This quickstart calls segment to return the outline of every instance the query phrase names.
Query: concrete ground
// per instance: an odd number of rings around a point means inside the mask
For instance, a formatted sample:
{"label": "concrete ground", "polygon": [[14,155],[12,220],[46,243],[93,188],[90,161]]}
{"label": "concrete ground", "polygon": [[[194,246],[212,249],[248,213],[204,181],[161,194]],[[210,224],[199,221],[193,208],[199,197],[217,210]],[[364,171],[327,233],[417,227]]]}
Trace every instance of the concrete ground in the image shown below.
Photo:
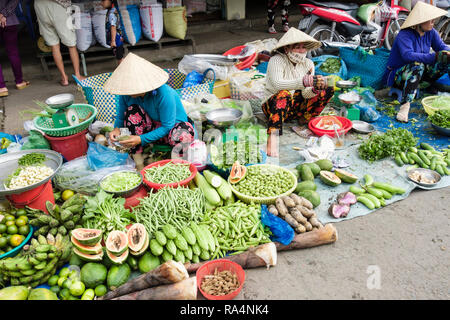
{"label": "concrete ground", "polygon": [[[346,299],[449,299],[450,267],[449,251],[450,247],[450,188],[431,191],[414,191],[407,199],[395,203],[368,215],[335,224],[338,231],[338,240],[333,244],[307,249],[283,252],[279,253],[277,265],[269,270],[263,268],[247,270],[245,286],[237,299],[247,300]],[[24,58],[24,71],[26,79],[31,79],[32,85],[28,88],[19,92],[13,89],[11,72],[8,68],[5,59],[1,59],[11,96],[0,100],[0,108],[4,104],[6,117],[3,122],[4,126],[0,131],[24,134],[23,121],[19,116],[20,111],[34,106],[32,100],[44,100],[48,97],[59,93],[70,92],[74,94],[77,102],[83,101],[82,95],[73,84],[68,87],[59,87],[56,69],[52,67],[53,80],[47,82],[39,70],[38,62],[32,55]],[[232,47],[246,42],[269,37],[263,25],[257,28],[212,31],[196,36],[198,53],[221,53]],[[143,50],[137,53],[150,59],[162,67],[176,67],[177,61],[189,48],[173,48],[159,53]],[[115,63],[113,59],[104,58],[88,61],[89,75],[112,71]],[[72,72],[69,62],[66,66],[68,72]]]}

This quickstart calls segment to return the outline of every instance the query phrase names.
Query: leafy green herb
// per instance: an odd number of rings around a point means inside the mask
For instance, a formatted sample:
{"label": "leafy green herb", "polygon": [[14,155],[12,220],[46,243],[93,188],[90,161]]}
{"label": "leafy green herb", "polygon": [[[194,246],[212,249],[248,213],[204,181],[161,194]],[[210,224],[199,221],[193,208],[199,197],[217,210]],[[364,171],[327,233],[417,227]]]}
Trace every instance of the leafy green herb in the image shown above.
{"label": "leafy green herb", "polygon": [[339,58],[327,58],[322,64],[319,69],[327,73],[339,73],[341,67],[341,63]]}
{"label": "leafy green herb", "polygon": [[415,138],[412,133],[405,129],[401,128],[397,128],[386,131],[384,134],[377,134],[373,135],[365,142],[358,147],[358,153],[361,158],[370,162],[386,158],[390,156],[395,156],[397,153],[406,151],[409,147],[413,147],[417,144],[418,138]]}
{"label": "leafy green herb", "polygon": [[18,161],[19,166],[23,166],[21,167],[28,166],[36,166],[40,165],[44,163],[46,159],[46,157],[44,154],[36,153],[30,153],[21,157]]}
{"label": "leafy green herb", "polygon": [[444,128],[450,128],[450,110],[438,110],[432,115],[428,117],[428,120],[432,122],[435,125]]}

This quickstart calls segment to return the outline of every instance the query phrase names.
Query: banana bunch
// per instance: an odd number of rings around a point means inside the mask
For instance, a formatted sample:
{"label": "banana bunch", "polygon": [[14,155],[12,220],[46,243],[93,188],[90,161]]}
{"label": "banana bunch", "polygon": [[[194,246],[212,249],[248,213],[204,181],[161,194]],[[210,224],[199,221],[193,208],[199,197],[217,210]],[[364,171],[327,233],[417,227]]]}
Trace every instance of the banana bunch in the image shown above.
{"label": "banana bunch", "polygon": [[35,233],[35,235],[41,235],[45,236],[49,233],[56,237],[57,233],[64,235],[70,234],[70,231],[81,226],[81,219],[84,205],[86,201],[86,198],[80,194],[76,194],[66,201],[60,206],[57,204],[53,204],[49,201],[46,202],[46,207],[49,214],[47,214],[39,210],[27,208],[27,212],[30,219],[30,224],[34,227],[39,228]]}
{"label": "banana bunch", "polygon": [[71,250],[72,246],[68,236],[64,236],[60,234],[54,236],[48,233],[47,238],[40,234],[37,238],[33,238],[30,245],[25,245],[20,253],[16,257],[2,260],[0,263],[0,272],[5,282],[10,282],[12,286],[22,285],[34,287],[47,282],[50,277],[55,274],[56,270],[66,263],[70,258]]}

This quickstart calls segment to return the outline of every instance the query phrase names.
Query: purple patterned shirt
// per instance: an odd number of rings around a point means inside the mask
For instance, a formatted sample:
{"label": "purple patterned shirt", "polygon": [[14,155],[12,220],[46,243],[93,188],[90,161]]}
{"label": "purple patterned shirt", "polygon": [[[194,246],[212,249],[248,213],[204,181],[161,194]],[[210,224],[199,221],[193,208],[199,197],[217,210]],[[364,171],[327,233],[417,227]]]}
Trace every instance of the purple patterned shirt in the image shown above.
{"label": "purple patterned shirt", "polygon": [[0,13],[4,16],[6,17],[6,26],[11,26],[20,24],[19,23],[19,21],[15,13],[15,11],[18,5],[19,1],[20,0],[0,0]]}

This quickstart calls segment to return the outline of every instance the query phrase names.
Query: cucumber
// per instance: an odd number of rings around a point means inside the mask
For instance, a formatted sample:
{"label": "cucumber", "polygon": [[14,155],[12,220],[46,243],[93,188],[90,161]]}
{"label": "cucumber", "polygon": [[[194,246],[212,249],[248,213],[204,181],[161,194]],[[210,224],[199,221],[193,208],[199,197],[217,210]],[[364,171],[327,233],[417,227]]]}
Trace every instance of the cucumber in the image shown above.
{"label": "cucumber", "polygon": [[446,166],[442,166],[441,164],[441,166],[443,170],[445,175],[450,175],[450,171]]}
{"label": "cucumber", "polygon": [[432,151],[436,151],[432,146],[427,143],[420,143],[420,147],[423,149]]}
{"label": "cucumber", "polygon": [[399,187],[394,186],[387,183],[375,182],[373,183],[373,187],[385,190],[392,194],[402,194],[406,192],[405,190]]}
{"label": "cucumber", "polygon": [[217,191],[221,198],[226,201],[232,199],[233,195],[231,188],[227,181],[220,176],[220,175],[215,172],[213,172],[211,173],[219,178],[217,179],[221,179],[222,181],[221,185],[217,188]]}
{"label": "cucumber", "polygon": [[430,167],[431,170],[435,170],[436,168],[437,157],[433,157],[431,160]]}
{"label": "cucumber", "polygon": [[198,225],[191,221],[190,226],[194,233],[196,237],[199,247],[203,250],[209,250],[209,246],[208,241],[202,231]]}
{"label": "cucumber", "polygon": [[383,189],[376,188],[372,187],[372,189],[376,190],[382,194],[382,198],[378,197],[380,199],[391,199],[393,195],[389,192]]}
{"label": "cucumber", "polygon": [[445,173],[442,166],[441,165],[437,165],[436,168],[435,172],[436,171],[437,172],[442,176],[446,175],[445,174]]}
{"label": "cucumber", "polygon": [[371,175],[367,174],[365,175],[364,176],[365,184],[366,186],[371,185],[374,181],[373,177]]}
{"label": "cucumber", "polygon": [[419,164],[420,167],[424,167],[425,163],[424,164],[423,160],[419,157],[420,156],[414,153],[410,153],[410,158],[414,160],[415,163]]}
{"label": "cucumber", "polygon": [[401,158],[400,154],[397,154],[394,159],[397,165],[401,167],[401,166],[405,165],[404,164]]}
{"label": "cucumber", "polygon": [[377,189],[376,188],[368,187],[367,189],[368,193],[373,195],[378,198],[382,198],[383,197],[383,193]]}
{"label": "cucumber", "polygon": [[198,173],[194,176],[194,180],[197,186],[201,189],[205,196],[206,200],[210,202],[212,205],[216,206],[220,204],[221,199],[217,191],[210,185],[202,174]]}
{"label": "cucumber", "polygon": [[379,199],[371,194],[364,194],[363,197],[365,197],[372,201],[372,202],[375,206],[375,208],[379,208],[381,207],[381,203]]}
{"label": "cucumber", "polygon": [[415,162],[411,155],[414,153],[411,152],[407,152],[407,154],[406,154],[409,160],[409,164],[414,165],[415,163]]}
{"label": "cucumber", "polygon": [[220,187],[220,186],[223,182],[222,179],[220,179],[211,172],[212,171],[207,170],[203,170],[203,174],[205,178],[210,185],[216,189]]}
{"label": "cucumber", "polygon": [[167,242],[166,247],[165,245],[165,250],[167,250],[170,254],[175,255],[177,251],[177,248],[175,244],[174,240],[170,239]]}
{"label": "cucumber", "polygon": [[175,239],[177,234],[177,231],[175,227],[169,224],[167,224],[162,227],[162,230],[164,234],[167,238],[168,239]]}
{"label": "cucumber", "polygon": [[431,162],[423,151],[419,151],[418,154],[419,156],[425,164],[429,166],[431,163]]}
{"label": "cucumber", "polygon": [[362,203],[368,208],[371,210],[373,210],[375,208],[375,204],[369,199],[363,195],[359,195],[361,196],[357,196],[357,201]]}
{"label": "cucumber", "polygon": [[408,151],[412,152],[413,153],[417,153],[418,151],[419,150],[415,147],[411,147],[407,149],[409,150]]}
{"label": "cucumber", "polygon": [[186,240],[189,245],[194,245],[196,242],[196,238],[194,233],[190,227],[187,226],[183,228],[181,232],[183,236]]}
{"label": "cucumber", "polygon": [[365,190],[361,188],[354,186],[350,186],[349,191],[356,195],[360,195],[365,193]]}
{"label": "cucumber", "polygon": [[400,155],[401,159],[405,165],[406,164],[409,163],[409,159],[407,157],[405,152],[401,152]]}

